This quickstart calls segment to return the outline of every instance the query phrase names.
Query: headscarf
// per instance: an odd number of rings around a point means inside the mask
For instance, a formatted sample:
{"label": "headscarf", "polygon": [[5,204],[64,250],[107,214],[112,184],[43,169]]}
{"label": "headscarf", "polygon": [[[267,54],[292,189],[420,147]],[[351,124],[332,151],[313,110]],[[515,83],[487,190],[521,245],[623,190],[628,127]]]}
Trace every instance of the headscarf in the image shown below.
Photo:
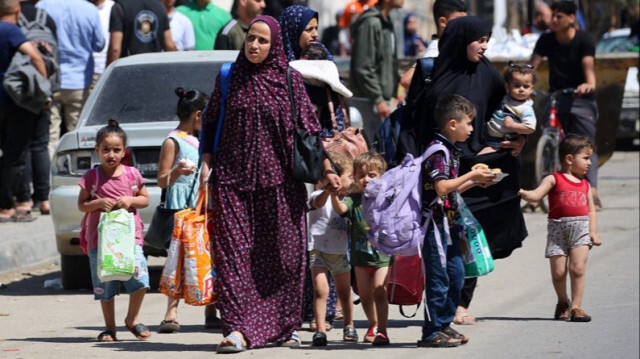
{"label": "headscarf", "polygon": [[[433,84],[430,90],[427,101],[435,106],[437,98],[444,95],[455,94],[463,96],[476,106],[477,114],[473,124],[474,130],[470,138],[463,144],[458,145],[464,152],[474,155],[486,145],[486,122],[494,110],[500,103],[505,92],[502,79],[498,72],[488,59],[483,56],[480,62],[475,63],[468,60],[467,55],[467,45],[483,37],[491,35],[491,28],[489,24],[480,18],[473,16],[456,18],[448,23],[442,36],[439,41],[439,55],[435,61],[433,72]],[[427,113],[434,113],[430,108]]]}
{"label": "headscarf", "polygon": [[[304,6],[298,5],[293,5],[286,8],[284,12],[280,15],[279,21],[283,30],[282,36],[284,44],[284,47],[288,61],[299,60],[302,50],[299,45],[299,39],[304,30],[313,17],[314,18],[318,19],[318,13],[315,11]],[[331,54],[322,43],[318,42],[319,45],[327,55],[327,59],[333,61],[333,57]]]}
{"label": "headscarf", "polygon": [[[293,5],[286,8],[280,17],[280,23],[283,29],[282,37],[287,58],[289,62],[300,59],[302,50],[299,45],[299,39],[311,19],[314,18],[318,19],[318,12],[301,5]],[[309,85],[305,85],[306,90],[311,102],[319,106],[326,106],[328,101],[325,89],[321,87]],[[324,111],[319,119],[322,127],[321,137],[326,138],[334,136],[333,125],[329,112]],[[344,121],[345,120],[343,111],[336,94],[332,92],[332,99],[334,103],[334,110],[336,122],[339,132],[346,128]],[[328,60],[333,61],[333,56],[319,40],[317,44],[324,52]]]}
{"label": "headscarf", "polygon": [[[250,24],[250,28],[257,22],[265,22],[271,31],[271,47],[268,55],[262,63],[256,64],[250,62],[245,55],[245,45],[241,49],[234,66],[226,100],[226,107],[220,143],[214,162],[214,175],[219,184],[233,185],[240,190],[248,191],[280,184],[286,179],[292,167],[293,151],[293,136],[294,128],[303,128],[312,133],[319,133],[320,127],[312,106],[307,97],[300,74],[296,71],[291,72],[292,85],[297,111],[294,118],[291,109],[287,79],[288,62],[285,56],[279,24],[272,16],[258,16]],[[210,153],[220,106],[220,80],[218,76],[203,125],[203,152]]]}

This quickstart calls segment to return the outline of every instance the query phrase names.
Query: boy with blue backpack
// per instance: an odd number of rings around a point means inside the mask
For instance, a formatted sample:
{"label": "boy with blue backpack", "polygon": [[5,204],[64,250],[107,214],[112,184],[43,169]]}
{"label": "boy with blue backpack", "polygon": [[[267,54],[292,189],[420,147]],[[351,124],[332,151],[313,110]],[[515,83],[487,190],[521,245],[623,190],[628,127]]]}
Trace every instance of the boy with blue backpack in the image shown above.
{"label": "boy with blue backpack", "polygon": [[456,95],[447,95],[439,99],[435,108],[434,117],[439,129],[429,147],[437,146],[438,150],[428,156],[423,163],[422,177],[422,205],[423,213],[431,212],[428,218],[429,223],[422,250],[425,269],[425,281],[426,297],[425,320],[422,331],[422,338],[418,343],[418,347],[455,347],[468,342],[469,338],[450,327],[459,301],[465,275],[461,252],[467,249],[465,238],[460,236],[454,225],[455,219],[459,214],[456,197],[462,192],[476,185],[485,187],[493,184],[496,175],[485,168],[477,168],[459,177],[459,152],[454,143],[466,141],[473,130],[472,121],[476,114],[475,106],[462,96]]}

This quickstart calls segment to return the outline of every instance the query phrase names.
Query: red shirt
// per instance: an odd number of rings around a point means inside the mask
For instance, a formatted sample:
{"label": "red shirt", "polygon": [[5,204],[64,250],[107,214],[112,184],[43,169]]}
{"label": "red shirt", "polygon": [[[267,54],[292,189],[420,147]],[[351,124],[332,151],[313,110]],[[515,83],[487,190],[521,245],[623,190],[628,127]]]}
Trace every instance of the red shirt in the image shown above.
{"label": "red shirt", "polygon": [[553,173],[556,184],[548,194],[549,206],[549,214],[548,218],[553,219],[558,219],[564,217],[569,217],[588,216],[589,212],[588,203],[588,197],[589,185],[586,178],[577,183],[572,181],[567,178],[560,172]]}

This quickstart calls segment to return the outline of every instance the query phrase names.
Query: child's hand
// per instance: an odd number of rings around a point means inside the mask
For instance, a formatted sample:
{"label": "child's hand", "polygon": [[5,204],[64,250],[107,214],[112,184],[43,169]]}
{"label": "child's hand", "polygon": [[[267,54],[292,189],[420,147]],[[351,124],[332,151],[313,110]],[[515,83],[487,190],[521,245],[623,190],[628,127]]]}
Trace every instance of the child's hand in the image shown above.
{"label": "child's hand", "polygon": [[341,190],[341,184],[340,177],[335,173],[327,173],[326,177],[328,181],[327,187],[333,192],[333,191],[337,192]]}
{"label": "child's hand", "polygon": [[119,198],[116,203],[117,208],[126,209],[127,209],[131,206],[133,198],[133,197],[124,196]]}
{"label": "child's hand", "polygon": [[489,186],[493,184],[496,177],[496,174],[486,169],[478,168],[471,171],[475,174],[473,174],[473,180],[479,185],[483,187],[485,187]]}
{"label": "child's hand", "polygon": [[110,212],[114,207],[116,203],[115,201],[109,198],[101,198],[103,199],[98,199],[100,205],[100,209],[105,212]]}
{"label": "child's hand", "polygon": [[503,124],[504,128],[511,130],[513,127],[516,123],[511,116],[505,116]]}
{"label": "child's hand", "polygon": [[602,243],[600,239],[598,234],[596,233],[590,233],[591,241],[595,246],[600,246]]}
{"label": "child's hand", "polygon": [[525,189],[520,189],[518,193],[519,196],[523,199],[528,202],[537,202],[530,197],[531,191],[523,190]]}

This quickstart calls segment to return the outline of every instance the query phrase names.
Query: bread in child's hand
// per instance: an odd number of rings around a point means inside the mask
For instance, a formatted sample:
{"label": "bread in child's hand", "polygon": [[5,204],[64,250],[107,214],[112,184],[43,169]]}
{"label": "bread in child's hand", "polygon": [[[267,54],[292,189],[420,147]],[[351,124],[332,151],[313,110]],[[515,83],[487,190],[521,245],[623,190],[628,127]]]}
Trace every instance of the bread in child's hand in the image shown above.
{"label": "bread in child's hand", "polygon": [[473,165],[471,169],[473,170],[477,170],[479,169],[485,171],[489,170],[489,166],[483,163],[478,163],[474,165]]}
{"label": "bread in child's hand", "polygon": [[493,168],[489,170],[491,171],[491,172],[495,174],[501,173],[501,169],[499,168]]}

